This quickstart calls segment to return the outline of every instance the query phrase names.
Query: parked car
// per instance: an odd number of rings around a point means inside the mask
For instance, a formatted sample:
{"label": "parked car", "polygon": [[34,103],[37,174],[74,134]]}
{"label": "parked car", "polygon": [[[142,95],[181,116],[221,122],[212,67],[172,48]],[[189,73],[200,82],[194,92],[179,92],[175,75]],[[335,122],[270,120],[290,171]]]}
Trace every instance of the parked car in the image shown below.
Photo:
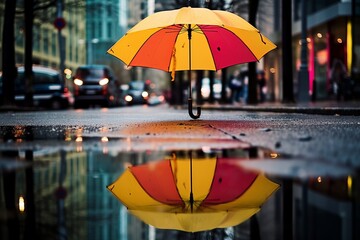
{"label": "parked car", "polygon": [[74,99],[75,97],[74,107],[77,108],[92,105],[100,105],[105,107],[118,106],[120,103],[120,90],[116,79],[111,68],[105,65],[85,65],[77,68],[77,69],[73,78],[74,88]]}
{"label": "parked car", "polygon": [[138,81],[132,81],[128,84],[128,88],[125,95],[125,101],[126,101],[128,105],[142,104],[146,104],[149,96],[149,87],[145,82],[137,80]]}
{"label": "parked car", "polygon": [[[74,100],[72,94],[69,90],[65,85],[65,80],[63,79],[58,71],[51,68],[40,66],[35,66],[35,64],[32,68],[33,74],[33,105],[37,107],[43,107],[53,109],[60,109],[67,108],[72,105]],[[24,105],[25,103],[25,68],[22,66],[17,68],[18,73],[15,82],[14,91],[15,89],[15,103],[18,105]],[[2,79],[0,76],[0,89],[3,86]],[[2,93],[4,89],[1,89],[0,93]]]}

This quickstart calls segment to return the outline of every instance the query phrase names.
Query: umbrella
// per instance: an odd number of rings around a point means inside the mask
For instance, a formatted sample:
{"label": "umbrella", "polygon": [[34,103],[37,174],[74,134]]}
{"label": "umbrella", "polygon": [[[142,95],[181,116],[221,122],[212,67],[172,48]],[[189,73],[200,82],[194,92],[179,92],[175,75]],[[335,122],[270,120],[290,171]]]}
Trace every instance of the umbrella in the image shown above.
{"label": "umbrella", "polygon": [[184,7],[179,9],[159,12],[151,15],[141,21],[130,30],[108,50],[108,53],[122,60],[126,65],[131,66],[149,67],[166,71],[171,72],[174,79],[174,71],[179,71],[188,70],[189,88],[189,97],[188,101],[189,111],[189,115],[194,119],[200,118],[201,108],[197,108],[197,113],[193,114],[192,110],[191,83],[191,70],[218,70],[232,65],[256,61],[260,59],[268,52],[277,47],[270,40],[261,34],[259,30],[254,27],[241,17],[229,12],[218,10],[211,10],[204,8],[198,8]]}
{"label": "umbrella", "polygon": [[152,226],[163,229],[174,229],[191,232],[203,231],[218,228],[223,228],[237,225],[246,220],[259,211],[261,206],[279,186],[262,175],[242,168],[236,159],[210,157],[206,158],[193,158],[191,153],[189,159],[179,159],[174,155],[168,159],[130,167],[113,183],[106,187],[128,208],[130,213]]}

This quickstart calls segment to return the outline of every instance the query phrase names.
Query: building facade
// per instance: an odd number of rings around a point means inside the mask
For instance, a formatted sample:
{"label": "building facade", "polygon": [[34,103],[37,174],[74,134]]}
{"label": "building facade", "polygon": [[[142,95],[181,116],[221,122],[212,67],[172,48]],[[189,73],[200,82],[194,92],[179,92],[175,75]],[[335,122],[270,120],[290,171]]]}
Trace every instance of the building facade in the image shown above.
{"label": "building facade", "polygon": [[[311,1],[307,0],[307,59],[309,78],[309,96],[314,100],[327,100],[335,98],[335,94],[333,73],[335,64],[340,62],[346,76],[351,80],[352,91],[353,97],[359,97],[358,89],[360,78],[359,74],[360,70],[360,64],[358,57],[360,54],[360,30],[359,28],[360,0],[331,0]],[[281,57],[282,51],[281,34],[281,0],[274,0],[273,7],[274,19],[272,29],[271,39],[275,41],[279,48],[275,51],[268,54],[265,58],[267,65],[266,67],[269,83],[268,93],[271,100],[282,100],[282,88],[283,86]],[[298,76],[300,67],[301,33],[301,4],[303,0],[292,0],[292,30],[293,70],[294,92],[296,97],[298,93],[298,87],[299,83]]]}
{"label": "building facade", "polygon": [[[334,87],[334,76],[336,64],[340,62],[347,76],[351,78],[355,81],[360,70],[360,65],[356,58],[360,53],[360,33],[357,27],[360,19],[358,18],[360,0],[329,0],[325,1],[308,1],[308,29],[307,36],[308,48],[309,92],[311,96],[316,99],[328,99],[336,90]],[[295,69],[299,70],[300,48],[300,31],[301,17],[298,10],[301,2],[300,0],[294,0],[294,12],[293,16],[294,20],[293,31],[294,36],[293,41],[295,60]]]}
{"label": "building facade", "polygon": [[[73,71],[80,65],[89,64],[105,64],[110,65],[114,68],[120,61],[107,55],[107,51],[125,32],[127,25],[127,0],[83,0],[79,1],[65,0],[60,1],[61,11],[58,4],[51,5],[45,8],[40,8],[34,11],[33,40],[33,63],[51,67],[60,70],[62,60],[65,67]],[[25,44],[24,23],[24,1],[18,1],[17,6],[18,15],[15,20],[15,40],[16,64],[20,65],[24,64],[24,48]],[[61,38],[62,45],[59,44],[59,30],[55,27],[54,22],[59,17],[65,19],[65,26],[61,30]],[[2,40],[2,28],[4,20],[2,16],[0,19],[1,31],[0,36]],[[4,3],[0,3],[0,12],[4,12]],[[60,59],[60,52],[61,48],[63,52],[63,60]],[[2,47],[0,46],[0,52]]]}
{"label": "building facade", "polygon": [[[51,67],[56,69],[60,69],[60,52],[58,30],[54,25],[55,19],[59,17],[57,5],[49,5],[51,6],[34,8],[33,41],[33,63]],[[85,39],[85,25],[83,20],[85,15],[83,10],[84,6],[84,1],[75,1],[62,0],[62,7],[61,16],[65,21],[65,26],[61,31],[63,46],[65,53],[65,67],[70,68],[75,68],[77,65],[85,63],[85,49],[80,43],[78,45],[79,39]],[[24,64],[24,48],[25,44],[24,23],[24,1],[17,1],[17,13],[15,21],[15,42],[16,64],[20,65]],[[2,28],[5,20],[1,16],[0,21],[1,29],[0,34],[1,40],[3,36]],[[0,4],[0,12],[4,13],[4,2]],[[0,44],[0,50],[3,48]]]}
{"label": "building facade", "polygon": [[85,23],[86,21],[86,38],[84,44],[86,44],[87,53],[86,62],[88,64],[107,64],[111,65],[113,58],[106,55],[107,50],[125,33],[127,22],[126,23],[127,15],[127,1],[119,0],[86,0]]}

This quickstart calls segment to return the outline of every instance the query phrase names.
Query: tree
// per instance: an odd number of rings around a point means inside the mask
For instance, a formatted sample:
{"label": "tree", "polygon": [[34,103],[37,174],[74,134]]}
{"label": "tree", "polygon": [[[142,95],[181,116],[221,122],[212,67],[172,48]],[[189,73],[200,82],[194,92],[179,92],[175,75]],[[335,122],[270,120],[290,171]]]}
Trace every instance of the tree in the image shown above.
{"label": "tree", "polygon": [[3,73],[2,77],[3,85],[3,105],[14,105],[14,83],[17,74],[17,70],[15,60],[15,41],[14,28],[16,5],[16,0],[6,0],[5,3],[4,24],[3,29],[2,50],[2,60],[3,58],[2,65]]}
{"label": "tree", "polygon": [[24,63],[25,70],[24,75],[25,73],[25,104],[30,107],[33,106],[33,76],[32,67],[33,57],[32,53],[33,37],[33,21],[34,17],[33,8],[33,0],[26,0],[24,4],[25,14],[24,20],[25,30],[25,65]]}
{"label": "tree", "polygon": [[2,45],[3,55],[2,53],[3,62],[2,60],[3,78],[3,105],[14,105],[14,84],[17,74],[15,54],[15,30],[14,30],[16,14],[24,14],[25,38],[25,64],[26,92],[25,97],[27,104],[32,105],[32,61],[33,63],[32,54],[32,30],[33,26],[34,12],[55,6],[56,0],[31,0],[21,1],[23,7],[17,5],[17,0],[6,0],[5,5],[4,21]]}
{"label": "tree", "polygon": [[[32,53],[33,51],[33,29],[35,12],[55,6],[57,0],[25,0],[24,3],[24,15],[25,37],[25,61],[24,65],[25,69],[24,76],[25,74],[25,104],[30,107],[33,106],[33,71],[32,73],[33,57]],[[58,0],[61,1],[63,0]]]}

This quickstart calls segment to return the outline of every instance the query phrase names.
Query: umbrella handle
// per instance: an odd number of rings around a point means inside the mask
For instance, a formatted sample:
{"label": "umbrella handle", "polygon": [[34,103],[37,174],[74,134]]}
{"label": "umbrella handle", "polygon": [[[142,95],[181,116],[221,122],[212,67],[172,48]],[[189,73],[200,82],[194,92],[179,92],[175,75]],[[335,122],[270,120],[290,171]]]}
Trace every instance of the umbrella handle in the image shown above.
{"label": "umbrella handle", "polygon": [[198,119],[200,117],[201,113],[201,108],[199,107],[197,107],[197,112],[195,115],[193,112],[192,100],[190,97],[188,100],[188,112],[191,118],[194,119]]}

